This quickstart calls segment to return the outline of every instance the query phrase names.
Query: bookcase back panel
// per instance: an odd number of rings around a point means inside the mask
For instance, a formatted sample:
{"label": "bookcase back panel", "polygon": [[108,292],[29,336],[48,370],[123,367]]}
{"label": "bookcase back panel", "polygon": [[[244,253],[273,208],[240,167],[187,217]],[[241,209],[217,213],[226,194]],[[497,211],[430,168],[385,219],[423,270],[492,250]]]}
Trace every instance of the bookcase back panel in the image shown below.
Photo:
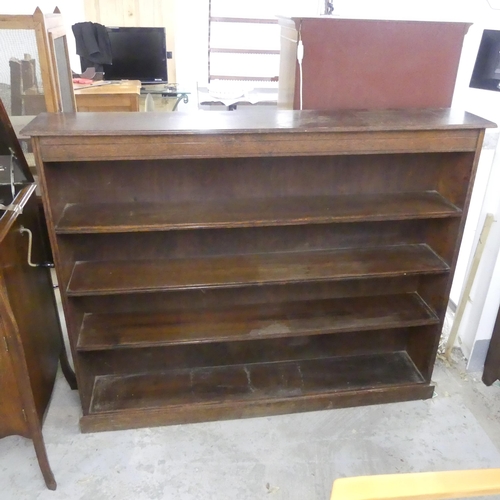
{"label": "bookcase back panel", "polygon": [[255,199],[294,196],[325,196],[350,195],[358,193],[391,193],[429,191],[435,190],[441,193],[454,204],[463,205],[464,195],[471,169],[471,160],[474,155],[470,152],[450,153],[388,154],[311,157],[283,157],[155,160],[131,161],[59,162],[47,163],[45,173],[49,188],[55,191],[53,204],[78,203],[114,203],[173,202],[212,200],[220,201],[241,198]]}
{"label": "bookcase back panel", "polygon": [[247,287],[239,289],[237,294],[231,289],[210,289],[178,291],[174,293],[164,292],[141,294],[90,296],[75,297],[72,301],[73,307],[78,311],[97,313],[154,312],[162,311],[169,312],[190,311],[194,309],[206,309],[229,308],[233,306],[254,304],[291,302],[298,299],[307,300],[340,298],[345,297],[370,297],[380,295],[403,293],[408,293],[416,291],[421,278],[415,277],[399,277],[395,278],[385,278],[341,281],[333,282],[332,281],[281,285],[270,285],[263,287]]}
{"label": "bookcase back panel", "polygon": [[[446,233],[448,225],[455,225],[448,220],[435,219],[428,221],[393,221],[368,223],[299,225],[295,226],[204,230],[194,231],[165,231],[138,233],[68,235],[59,237],[62,255],[66,252],[76,261],[99,260],[125,260],[174,259],[236,254],[241,255],[274,252],[292,252],[334,249],[379,247],[379,246],[427,243],[434,242],[434,232]],[[429,228],[433,226],[437,227],[433,233]]]}
{"label": "bookcase back panel", "polygon": [[376,332],[353,332],[341,334],[258,340],[247,342],[218,343],[158,348],[148,348],[131,350],[99,351],[88,353],[81,353],[81,360],[93,375],[100,375],[108,373],[119,374],[129,374],[178,368],[222,366],[237,364],[248,364],[260,362],[271,362],[325,358],[329,357],[379,353],[405,350],[408,338],[408,330],[399,329],[395,330],[380,330]]}

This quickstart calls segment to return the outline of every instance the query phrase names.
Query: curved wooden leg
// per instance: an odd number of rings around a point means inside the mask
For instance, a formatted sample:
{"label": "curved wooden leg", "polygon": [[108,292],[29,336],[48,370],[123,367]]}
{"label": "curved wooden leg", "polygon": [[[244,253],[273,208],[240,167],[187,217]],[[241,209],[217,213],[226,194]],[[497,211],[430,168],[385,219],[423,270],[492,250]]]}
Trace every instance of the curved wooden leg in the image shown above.
{"label": "curved wooden leg", "polygon": [[487,386],[491,386],[497,379],[497,376],[495,372],[493,373],[489,373],[485,368],[482,378],[483,383]]}
{"label": "curved wooden leg", "polygon": [[488,386],[493,384],[498,379],[500,379],[500,309],[499,309],[488,350],[485,362],[482,380]]}
{"label": "curved wooden leg", "polygon": [[37,429],[33,434],[32,438],[36,454],[38,460],[39,466],[43,475],[47,488],[51,490],[56,490],[57,486],[55,479],[50,467],[42,434],[40,429]]}
{"label": "curved wooden leg", "polygon": [[60,354],[59,361],[60,359],[61,368],[65,378],[69,385],[72,390],[77,390],[77,382],[75,374],[70,365],[69,362],[66,350],[63,344]]}

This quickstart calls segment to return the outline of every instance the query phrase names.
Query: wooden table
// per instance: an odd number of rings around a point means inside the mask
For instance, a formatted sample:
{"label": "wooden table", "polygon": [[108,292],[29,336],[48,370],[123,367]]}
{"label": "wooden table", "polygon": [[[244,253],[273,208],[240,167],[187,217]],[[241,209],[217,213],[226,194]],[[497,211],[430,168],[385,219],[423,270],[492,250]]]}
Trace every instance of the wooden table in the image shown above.
{"label": "wooden table", "polygon": [[141,82],[137,80],[125,80],[127,81],[109,82],[101,82],[90,85],[86,85],[74,84],[74,89],[77,107],[78,112],[86,112],[91,111],[95,112],[108,111],[139,111],[139,98]]}

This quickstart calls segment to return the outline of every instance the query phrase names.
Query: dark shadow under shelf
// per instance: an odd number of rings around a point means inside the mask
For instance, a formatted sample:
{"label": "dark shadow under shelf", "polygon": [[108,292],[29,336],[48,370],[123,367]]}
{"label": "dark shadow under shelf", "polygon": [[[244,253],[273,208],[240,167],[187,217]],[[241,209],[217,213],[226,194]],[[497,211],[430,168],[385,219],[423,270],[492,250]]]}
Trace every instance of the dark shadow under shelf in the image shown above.
{"label": "dark shadow under shelf", "polygon": [[63,234],[129,232],[180,229],[223,228],[310,224],[321,223],[372,221],[454,217],[460,217],[463,212],[435,191],[426,192],[346,195],[340,196],[303,196],[275,198],[247,199],[167,203],[136,202],[124,203],[78,203],[66,205],[62,215],[56,226],[56,233]]}
{"label": "dark shadow under shelf", "polygon": [[181,405],[218,405],[283,400],[323,394],[386,388],[404,385],[425,384],[424,379],[405,351],[390,353],[278,362],[186,369],[126,375],[102,375],[95,378],[89,414],[173,407]]}
{"label": "dark shadow under shelf", "polygon": [[108,261],[90,261],[76,262],[67,289],[68,296],[75,296],[193,289],[238,287],[252,285],[277,284],[362,278],[403,276],[408,275],[441,273],[449,271],[449,266],[425,244],[363,248],[355,248],[301,252],[293,252],[229,255],[179,259],[128,260]]}
{"label": "dark shadow under shelf", "polygon": [[289,302],[273,304],[263,304],[241,305],[223,309],[161,313],[85,314],[78,340],[78,350],[85,351],[125,348],[137,348],[184,344],[250,340],[309,335],[421,326],[440,323],[438,317],[417,293]]}

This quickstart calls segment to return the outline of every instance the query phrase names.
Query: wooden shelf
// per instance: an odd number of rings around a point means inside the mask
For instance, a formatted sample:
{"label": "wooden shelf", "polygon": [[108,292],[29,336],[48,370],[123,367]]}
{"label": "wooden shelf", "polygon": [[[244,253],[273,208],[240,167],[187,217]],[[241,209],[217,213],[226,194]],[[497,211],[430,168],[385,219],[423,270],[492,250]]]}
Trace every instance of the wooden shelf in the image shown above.
{"label": "wooden shelf", "polygon": [[81,351],[102,350],[120,348],[137,348],[184,344],[191,344],[230,341],[240,341],[284,337],[419,326],[439,323],[439,319],[433,310],[415,293],[360,297],[270,304],[255,304],[217,310],[171,313],[86,314],[80,331],[77,348]]}
{"label": "wooden shelf", "polygon": [[374,277],[390,277],[406,275],[442,273],[449,271],[449,266],[425,244],[366,248],[353,248],[337,250],[236,255],[164,260],[76,261],[67,289],[67,295],[74,296],[112,294],[205,288],[215,288],[238,287],[250,285],[276,284]]}
{"label": "wooden shelf", "polygon": [[338,357],[292,361],[184,369],[127,375],[102,375],[95,378],[90,414],[105,412],[116,412],[137,409],[149,409],[201,404],[218,405],[230,402],[234,404],[249,402],[304,397],[320,394],[385,388],[405,384],[424,384],[424,379],[405,351],[369,355]]}
{"label": "wooden shelf", "polygon": [[432,371],[446,305],[485,130],[491,123],[459,110],[415,108],[405,109],[318,111],[259,110],[255,113],[216,112],[187,115],[169,113],[78,113],[74,115],[41,114],[28,127],[43,186],[43,199],[78,379],[83,415],[79,425],[84,432],[268,415],[432,397]]}
{"label": "wooden shelf", "polygon": [[435,191],[411,193],[368,194],[349,196],[301,196],[272,199],[245,199],[241,200],[169,203],[136,202],[132,203],[85,203],[67,204],[56,227],[57,234],[130,232],[181,229],[270,226],[368,221],[460,217],[463,212]]}

